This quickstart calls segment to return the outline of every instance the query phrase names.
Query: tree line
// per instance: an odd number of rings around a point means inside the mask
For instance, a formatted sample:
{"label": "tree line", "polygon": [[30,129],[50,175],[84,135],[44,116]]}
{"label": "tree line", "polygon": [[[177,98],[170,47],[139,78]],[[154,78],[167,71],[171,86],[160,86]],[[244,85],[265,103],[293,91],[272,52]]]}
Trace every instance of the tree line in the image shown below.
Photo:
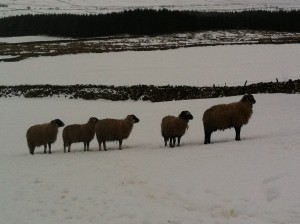
{"label": "tree line", "polygon": [[126,34],[135,35],[152,35],[169,33],[188,32],[207,30],[246,29],[253,30],[267,30],[293,32],[300,32],[300,11],[253,11],[231,12],[209,12],[187,11],[173,11],[164,9],[160,10],[141,9],[110,13],[106,14],[90,15],[56,14],[24,15],[0,18],[0,37],[32,35],[44,35],[68,37],[96,37]]}

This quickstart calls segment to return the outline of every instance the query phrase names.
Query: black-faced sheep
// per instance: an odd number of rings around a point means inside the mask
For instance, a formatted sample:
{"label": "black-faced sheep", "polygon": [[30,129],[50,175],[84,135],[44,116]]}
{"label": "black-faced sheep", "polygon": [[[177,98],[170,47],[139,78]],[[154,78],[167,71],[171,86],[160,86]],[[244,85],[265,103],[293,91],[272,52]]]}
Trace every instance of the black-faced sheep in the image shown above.
{"label": "black-faced sheep", "polygon": [[51,151],[51,144],[55,142],[57,138],[58,128],[64,126],[64,124],[60,119],[56,119],[48,123],[35,125],[30,127],[27,131],[26,135],[28,147],[29,147],[30,154],[34,154],[35,147],[38,147],[44,145],[44,153],[46,153],[47,146],[48,144],[49,152],[50,155]]}
{"label": "black-faced sheep", "polygon": [[119,149],[122,150],[122,143],[123,139],[127,139],[129,136],[132,130],[133,126],[134,123],[138,123],[139,119],[134,115],[129,115],[124,119],[107,119],[99,120],[96,125],[95,128],[97,138],[99,145],[99,152],[101,149],[101,144],[103,143],[104,150],[107,151],[106,146],[106,141],[119,141]]}
{"label": "black-faced sheep", "polygon": [[228,104],[224,104],[216,105],[205,111],[203,117],[203,124],[204,128],[205,136],[204,144],[209,144],[211,140],[211,136],[212,132],[219,130],[223,130],[234,127],[236,134],[235,140],[239,141],[240,137],[241,127],[246,124],[247,124],[253,112],[252,108],[256,101],[251,93],[246,95],[244,95],[240,101]]}
{"label": "black-faced sheep", "polygon": [[84,144],[84,151],[89,151],[89,146],[90,142],[94,139],[95,133],[95,124],[97,123],[98,119],[92,116],[86,124],[74,124],[66,126],[63,130],[62,137],[63,135],[64,148],[64,152],[66,152],[66,147],[68,147],[68,152],[70,152],[71,148],[71,144],[74,143],[83,142]]}
{"label": "black-faced sheep", "polygon": [[166,146],[169,139],[170,139],[169,146],[171,147],[175,147],[176,137],[178,142],[176,146],[180,146],[180,142],[181,138],[185,133],[186,129],[188,128],[188,124],[189,120],[192,120],[193,118],[192,114],[188,111],[182,111],[179,115],[178,117],[172,116],[167,116],[162,119],[161,126],[161,133],[164,139],[165,145]]}

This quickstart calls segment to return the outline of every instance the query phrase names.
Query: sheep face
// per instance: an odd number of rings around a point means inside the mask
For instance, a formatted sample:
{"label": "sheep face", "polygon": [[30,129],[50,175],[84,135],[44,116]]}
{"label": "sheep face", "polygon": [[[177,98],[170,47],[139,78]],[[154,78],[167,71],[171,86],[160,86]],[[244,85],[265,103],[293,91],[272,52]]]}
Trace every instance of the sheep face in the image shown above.
{"label": "sheep face", "polygon": [[193,119],[193,115],[188,111],[182,111],[179,116],[179,118],[180,118],[188,122],[188,121]]}
{"label": "sheep face", "polygon": [[134,123],[138,123],[139,121],[139,120],[136,116],[132,114],[133,115],[128,115],[126,119],[133,121],[131,122]]}
{"label": "sheep face", "polygon": [[94,117],[91,117],[88,122],[88,123],[95,124],[97,123],[98,119]]}
{"label": "sheep face", "polygon": [[245,95],[244,95],[242,99],[240,100],[245,103],[250,103],[248,104],[252,105],[256,103],[256,101],[253,96],[254,95],[249,94]]}
{"label": "sheep face", "polygon": [[54,119],[56,120],[52,120],[51,123],[57,125],[59,127],[63,127],[65,124],[59,119]]}

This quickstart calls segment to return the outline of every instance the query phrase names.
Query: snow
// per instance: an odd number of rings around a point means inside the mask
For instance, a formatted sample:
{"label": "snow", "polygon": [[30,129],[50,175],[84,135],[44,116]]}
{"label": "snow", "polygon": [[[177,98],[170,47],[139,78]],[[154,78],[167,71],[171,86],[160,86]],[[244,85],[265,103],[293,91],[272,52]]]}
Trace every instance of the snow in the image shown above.
{"label": "snow", "polygon": [[[300,156],[299,146],[300,142],[299,95],[275,94],[260,94],[254,96],[257,102],[254,106],[254,112],[249,124],[242,128],[242,141],[238,142],[234,141],[234,129],[213,133],[211,145],[203,145],[203,134],[201,118],[205,109],[215,104],[232,102],[239,100],[240,96],[226,98],[157,103],[127,101],[123,102],[71,100],[63,99],[26,99],[20,98],[0,99],[1,132],[0,167],[0,223],[7,223],[174,223],[228,223],[249,224],[298,223],[300,216],[300,178],[298,173],[300,168],[299,160]],[[83,152],[83,144],[75,144],[71,153],[63,153],[61,134],[61,129],[51,155],[44,155],[40,147],[32,157],[27,150],[25,135],[27,128],[33,124],[46,122],[58,117],[67,124],[74,123],[84,123],[90,116],[122,118],[132,113],[140,118],[140,123],[135,125],[129,139],[124,141],[124,150],[118,150],[118,144],[114,142],[108,143],[109,152],[99,151],[96,140],[91,143],[91,152]],[[182,139],[182,146],[173,149],[165,148],[160,133],[160,122],[162,117],[168,114],[178,115],[181,110],[189,110],[194,116],[194,120],[190,121],[188,131]]]}
{"label": "snow", "polygon": [[300,63],[297,62],[300,57],[300,44],[287,44],[285,45],[253,45],[231,46],[200,47],[179,49],[163,51],[150,51],[146,52],[136,51],[120,52],[97,54],[84,54],[33,58],[17,62],[0,63],[1,85],[34,84],[57,84],[61,85],[76,84],[130,85],[138,84],[159,85],[191,85],[195,86],[216,85],[243,85],[247,79],[249,84],[255,82],[280,80],[285,82],[289,79],[299,79],[300,75]]}
{"label": "snow", "polygon": [[45,41],[49,41],[66,40],[70,40],[70,38],[55,37],[49,36],[22,36],[18,37],[0,37],[0,43],[21,43],[28,42]]}
{"label": "snow", "polygon": [[87,0],[83,1],[79,0],[44,0],[40,1],[34,0],[2,0],[0,4],[0,17],[24,14],[68,13],[79,14],[94,14],[101,13],[118,12],[126,10],[141,8],[156,9],[184,10],[213,11],[251,10],[283,10],[300,9],[300,1],[298,0],[235,0],[172,0],[115,0],[114,1],[108,0]]}
{"label": "snow", "polygon": [[[158,103],[126,101],[122,102],[73,100],[62,98],[29,99],[23,98],[0,98],[0,180],[0,223],[19,224],[61,223],[68,224],[95,223],[118,224],[136,223],[151,224],[199,224],[203,223],[218,224],[277,224],[281,223],[298,224],[300,219],[300,154],[299,147],[300,143],[299,94],[255,94],[254,114],[248,124],[242,128],[241,135],[242,141],[234,142],[234,130],[212,133],[212,145],[203,145],[204,134],[201,120],[204,110],[216,104],[233,102],[240,100],[241,96],[211,99],[164,102]],[[118,85],[151,84],[162,85],[166,84],[181,85],[243,84],[245,80],[249,82],[283,80],[299,78],[299,44],[291,45],[262,45],[205,47],[149,52],[125,52],[98,54],[85,54],[34,58],[16,62],[0,62],[0,85],[37,84],[111,84]],[[35,155],[31,156],[27,147],[25,133],[32,124],[44,123],[59,118],[66,124],[85,123],[90,117],[107,118],[123,118],[129,114],[134,114],[141,120],[134,127],[130,137],[123,142],[124,149],[120,151],[116,142],[107,143],[108,152],[98,151],[97,140],[92,140],[90,152],[83,152],[83,144],[73,144],[71,153],[63,153],[62,127],[59,132],[57,142],[52,145],[52,155],[44,154],[42,148],[36,149]],[[163,115],[177,115],[183,110],[189,110],[194,116],[182,141],[181,147],[165,148],[160,132],[160,123]]]}

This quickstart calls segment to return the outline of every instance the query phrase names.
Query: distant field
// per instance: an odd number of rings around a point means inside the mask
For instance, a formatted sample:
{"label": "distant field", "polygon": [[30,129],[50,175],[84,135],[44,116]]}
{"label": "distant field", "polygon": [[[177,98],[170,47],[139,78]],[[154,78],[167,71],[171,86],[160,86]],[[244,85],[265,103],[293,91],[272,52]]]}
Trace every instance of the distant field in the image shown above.
{"label": "distant field", "polygon": [[87,0],[83,1],[77,0],[44,0],[40,1],[30,0],[2,0],[0,4],[0,17],[24,14],[66,13],[79,14],[93,14],[113,12],[117,12],[125,10],[140,8],[160,9],[164,8],[174,10],[187,10],[210,11],[253,10],[253,9],[258,10],[262,9],[265,10],[283,10],[300,9],[300,0],[287,0],[283,1],[279,0],[219,0],[212,1],[208,0],[178,0],[174,1],[166,0],[159,0],[155,1],[149,0],[141,0],[137,1],[133,0],[117,0],[113,1],[109,0]]}

